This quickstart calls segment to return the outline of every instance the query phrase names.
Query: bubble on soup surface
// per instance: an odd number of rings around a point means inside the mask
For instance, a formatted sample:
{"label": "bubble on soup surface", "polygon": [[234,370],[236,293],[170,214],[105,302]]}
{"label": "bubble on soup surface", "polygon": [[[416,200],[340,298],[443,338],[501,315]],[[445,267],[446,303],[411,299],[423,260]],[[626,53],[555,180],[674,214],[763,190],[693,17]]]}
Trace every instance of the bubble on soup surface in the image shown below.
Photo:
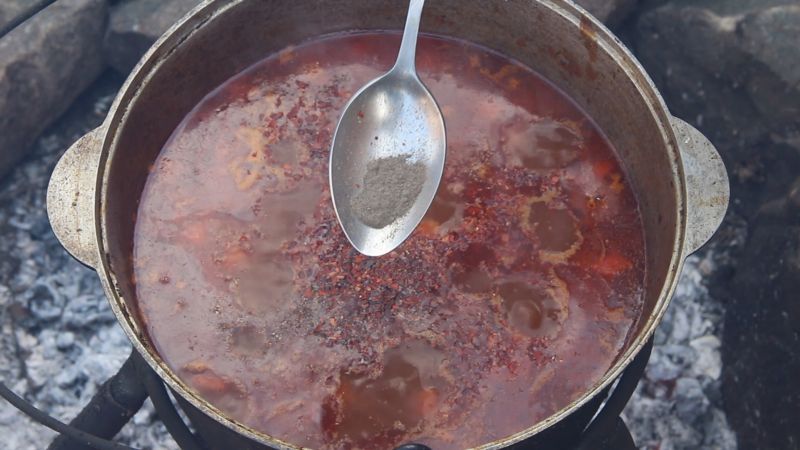
{"label": "bubble on soup surface", "polygon": [[504,129],[503,147],[511,154],[517,157],[524,167],[535,170],[556,169],[565,167],[578,159],[581,153],[584,143],[577,125],[570,122],[556,120],[549,118],[536,118],[528,119],[515,116]]}
{"label": "bubble on soup surface", "polygon": [[474,243],[470,243],[464,250],[455,252],[450,257],[453,282],[460,288],[467,292],[477,293],[478,292],[487,292],[491,289],[492,280],[486,269],[496,262],[496,256],[493,250],[484,244]]}
{"label": "bubble on soup surface", "polygon": [[327,435],[333,440],[345,440],[358,447],[371,448],[385,448],[398,444],[404,436],[417,429],[425,418],[434,413],[438,406],[444,381],[437,372],[444,359],[442,353],[421,342],[412,342],[386,352],[381,372],[376,375],[366,372],[353,372],[343,369],[340,375],[340,381],[335,393],[323,402],[322,425]]}
{"label": "bubble on soup surface", "polygon": [[557,334],[565,317],[565,308],[550,289],[522,281],[513,280],[502,283],[497,288],[497,294],[501,299],[509,324],[522,333],[531,337],[543,337]]}
{"label": "bubble on soup surface", "polygon": [[522,208],[522,222],[523,228],[538,244],[542,260],[553,263],[564,261],[575,253],[581,245],[583,240],[578,221],[572,212],[565,208],[551,207],[547,201],[534,200]]}

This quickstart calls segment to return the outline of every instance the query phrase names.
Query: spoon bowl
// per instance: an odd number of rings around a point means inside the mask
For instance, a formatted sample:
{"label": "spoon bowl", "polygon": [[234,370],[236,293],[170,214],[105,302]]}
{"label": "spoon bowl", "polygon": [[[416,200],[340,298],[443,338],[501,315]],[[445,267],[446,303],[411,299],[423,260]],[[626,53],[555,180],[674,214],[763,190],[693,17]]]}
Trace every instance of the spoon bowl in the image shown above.
{"label": "spoon bowl", "polygon": [[[372,81],[358,91],[346,105],[333,138],[330,160],[330,188],[335,211],[347,238],[358,251],[368,256],[381,256],[391,251],[408,238],[422,219],[433,201],[443,174],[446,149],[445,125],[441,112],[434,98],[417,76],[414,62],[416,43],[423,0],[412,0],[397,63],[388,73]],[[402,157],[410,164],[420,164],[424,169],[424,180],[421,189],[408,210],[387,225],[379,228],[364,223],[355,212],[352,203],[359,190],[371,187],[362,185],[371,162],[392,157]]]}

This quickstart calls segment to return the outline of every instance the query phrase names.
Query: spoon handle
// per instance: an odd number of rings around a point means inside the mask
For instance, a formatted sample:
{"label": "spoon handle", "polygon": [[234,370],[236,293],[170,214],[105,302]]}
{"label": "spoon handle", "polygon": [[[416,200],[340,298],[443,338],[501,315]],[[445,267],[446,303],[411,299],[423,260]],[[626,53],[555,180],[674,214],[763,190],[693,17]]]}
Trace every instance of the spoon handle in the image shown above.
{"label": "spoon handle", "polygon": [[410,0],[409,7],[401,44],[396,63],[392,70],[410,74],[415,74],[416,70],[415,65],[415,59],[417,39],[424,2],[426,0]]}

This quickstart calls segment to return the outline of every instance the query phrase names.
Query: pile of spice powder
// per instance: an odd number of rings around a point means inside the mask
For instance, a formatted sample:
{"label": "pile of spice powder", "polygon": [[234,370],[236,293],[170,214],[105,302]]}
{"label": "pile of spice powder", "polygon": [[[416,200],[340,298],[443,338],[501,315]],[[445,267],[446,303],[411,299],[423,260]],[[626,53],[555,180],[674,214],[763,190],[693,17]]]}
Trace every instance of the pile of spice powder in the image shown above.
{"label": "pile of spice powder", "polygon": [[410,210],[421,191],[425,180],[425,166],[419,161],[413,163],[409,161],[410,154],[375,159],[368,163],[361,190],[351,198],[351,207],[353,212],[364,224],[377,229],[384,228],[406,214]]}

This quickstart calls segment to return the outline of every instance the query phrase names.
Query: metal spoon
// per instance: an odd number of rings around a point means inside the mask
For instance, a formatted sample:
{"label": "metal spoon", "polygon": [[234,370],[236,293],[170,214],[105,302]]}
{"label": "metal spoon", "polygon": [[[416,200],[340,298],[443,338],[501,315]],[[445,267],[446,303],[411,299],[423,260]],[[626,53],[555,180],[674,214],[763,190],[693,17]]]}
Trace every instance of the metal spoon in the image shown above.
{"label": "metal spoon", "polygon": [[[333,140],[330,158],[330,186],[334,209],[347,238],[358,251],[369,256],[381,256],[393,250],[410,236],[429,208],[442,178],[446,148],[445,126],[441,112],[435,100],[417,76],[415,65],[416,43],[424,0],[411,0],[397,61],[390,71],[361,88],[348,102],[338,124]],[[366,225],[354,213],[351,201],[358,190],[370,187],[361,185],[371,161],[398,156],[407,156],[407,163],[420,163],[424,166],[425,179],[420,192],[407,212],[383,228],[376,228]]]}

